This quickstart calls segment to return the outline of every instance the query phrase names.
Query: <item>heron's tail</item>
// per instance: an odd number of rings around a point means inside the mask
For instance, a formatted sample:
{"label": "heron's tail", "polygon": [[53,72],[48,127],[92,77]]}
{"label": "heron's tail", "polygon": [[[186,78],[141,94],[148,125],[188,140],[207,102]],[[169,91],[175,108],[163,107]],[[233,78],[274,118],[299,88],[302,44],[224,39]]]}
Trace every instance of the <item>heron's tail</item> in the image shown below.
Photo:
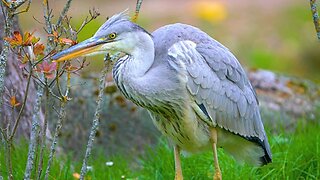
{"label": "heron's tail", "polygon": [[260,158],[261,163],[263,163],[260,165],[265,165],[272,162],[272,156],[269,143],[268,144],[268,140],[265,134],[264,139],[264,141],[260,144],[263,149],[264,149],[265,155]]}
{"label": "heron's tail", "polygon": [[263,141],[262,142],[259,138],[253,137],[246,137],[240,136],[222,129],[218,132],[218,146],[223,148],[227,153],[231,155],[239,162],[245,162],[253,165],[260,166],[266,165],[272,161],[272,157],[269,144],[268,143],[266,136],[265,137]]}

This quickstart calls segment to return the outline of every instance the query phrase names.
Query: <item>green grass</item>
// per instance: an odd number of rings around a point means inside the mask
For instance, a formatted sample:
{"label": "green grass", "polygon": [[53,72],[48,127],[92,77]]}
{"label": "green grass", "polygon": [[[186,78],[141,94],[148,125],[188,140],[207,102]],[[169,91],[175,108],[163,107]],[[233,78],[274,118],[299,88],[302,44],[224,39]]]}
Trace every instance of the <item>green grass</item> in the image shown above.
{"label": "green grass", "polygon": [[[242,165],[237,163],[228,155],[224,153],[222,149],[219,150],[219,157],[220,165],[224,179],[320,179],[320,126],[313,124],[306,127],[300,127],[293,133],[284,133],[280,135],[270,136],[269,139],[273,155],[273,163],[263,167],[254,167],[247,165]],[[167,145],[166,141],[160,141],[156,147],[147,149],[145,154],[135,159],[131,158],[126,158],[120,155],[111,157],[104,157],[102,152],[94,152],[89,164],[93,169],[88,173],[87,177],[94,179],[119,179],[123,176],[128,179],[166,179],[173,179],[174,175],[174,165],[172,149]],[[186,179],[212,179],[214,172],[212,152],[207,152],[182,158],[183,173]],[[61,154],[54,163],[52,168],[51,179],[73,179],[72,173],[79,173],[82,161],[72,162],[72,155],[66,156]],[[14,148],[13,162],[15,179],[22,179],[26,161],[27,147],[27,143],[22,143]],[[5,157],[3,145],[1,146],[0,163],[0,176],[7,178],[7,173],[4,161]],[[113,161],[113,166],[106,166],[106,162]]]}

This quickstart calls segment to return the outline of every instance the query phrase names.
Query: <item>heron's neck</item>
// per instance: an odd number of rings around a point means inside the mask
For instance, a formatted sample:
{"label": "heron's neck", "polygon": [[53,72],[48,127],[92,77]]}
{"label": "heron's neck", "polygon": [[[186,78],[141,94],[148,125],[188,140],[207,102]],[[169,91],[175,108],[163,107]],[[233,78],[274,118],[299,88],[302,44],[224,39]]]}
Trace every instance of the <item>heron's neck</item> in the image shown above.
{"label": "heron's neck", "polygon": [[154,61],[155,52],[154,45],[152,38],[147,34],[143,32],[143,35],[141,35],[134,37],[136,42],[131,51],[129,54],[131,56],[131,60],[128,61],[126,67],[126,71],[127,75],[132,76],[130,77],[136,78],[144,76],[146,73],[151,67]]}
{"label": "heron's neck", "polygon": [[155,52],[154,45],[152,38],[148,35],[144,36],[139,36],[140,40],[134,42],[139,42],[134,45],[130,52],[127,52],[128,55],[121,58],[117,61],[113,68],[113,76],[116,83],[121,92],[128,98],[134,102],[138,104],[138,100],[135,99],[138,97],[142,97],[141,94],[145,94],[143,90],[144,90],[143,83],[148,78],[147,75],[148,70],[150,69],[154,61]]}

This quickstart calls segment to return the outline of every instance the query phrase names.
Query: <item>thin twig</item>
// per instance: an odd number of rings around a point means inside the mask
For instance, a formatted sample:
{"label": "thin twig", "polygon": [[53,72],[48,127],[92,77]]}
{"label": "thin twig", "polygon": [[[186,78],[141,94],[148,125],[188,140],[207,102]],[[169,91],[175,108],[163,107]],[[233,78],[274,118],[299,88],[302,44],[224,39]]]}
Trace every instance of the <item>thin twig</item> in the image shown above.
{"label": "thin twig", "polygon": [[320,39],[320,24],[319,15],[317,9],[317,5],[316,0],[310,0],[311,11],[313,16],[313,21],[317,35],[319,41]]}
{"label": "thin twig", "polygon": [[48,179],[51,166],[51,165],[53,161],[54,155],[56,151],[56,149],[58,137],[60,133],[62,126],[62,124],[66,117],[65,104],[67,103],[64,101],[59,101],[61,102],[60,111],[58,114],[58,119],[53,138],[50,149],[49,159],[48,161],[46,170],[45,177],[44,179],[46,180]]}
{"label": "thin twig", "polygon": [[[58,62],[57,64],[56,79],[56,83],[58,92],[61,97],[63,96],[62,93],[60,85],[60,79],[59,81],[60,77],[59,73],[60,65],[62,63]],[[63,73],[62,71],[61,76]],[[50,88],[50,85],[49,86]]]}
{"label": "thin twig", "polygon": [[[15,1],[10,1],[5,3],[7,7],[13,10],[14,11],[17,9],[27,1],[28,0],[13,0]],[[5,2],[4,0],[3,2]]]}
{"label": "thin twig", "polygon": [[76,34],[79,34],[85,26],[91,22],[91,21],[95,19],[99,16],[100,16],[100,14],[97,10],[94,9],[90,10],[89,9],[90,18],[89,20],[87,16],[84,21],[83,21],[81,25],[76,32]]}
{"label": "thin twig", "polygon": [[47,180],[49,175],[50,170],[54,155],[55,154],[58,137],[59,134],[62,127],[62,122],[65,120],[66,116],[65,106],[68,100],[68,95],[71,87],[70,83],[71,85],[70,78],[71,80],[70,72],[68,72],[67,77],[67,87],[66,92],[63,99],[59,102],[61,103],[60,109],[58,115],[58,120],[55,131],[52,143],[51,145],[49,158],[46,171],[45,178]]}
{"label": "thin twig", "polygon": [[[46,146],[46,135],[48,123],[48,118],[49,112],[48,114],[49,108],[49,101],[50,103],[49,94],[49,90],[48,86],[46,86],[45,91],[46,98],[45,107],[45,112],[44,123],[42,131],[42,136],[40,140],[41,141],[41,145],[39,161],[38,170],[38,179],[41,179],[42,170],[43,166],[43,162],[44,150]],[[47,78],[46,80],[46,85],[47,83]]]}
{"label": "thin twig", "polygon": [[61,24],[63,19],[66,15],[70,7],[72,0],[67,0],[67,2],[64,7],[62,11],[56,24],[56,27],[59,27]]}
{"label": "thin twig", "polygon": [[24,111],[28,96],[29,92],[29,88],[30,84],[33,71],[31,68],[28,76],[27,83],[27,84],[25,92],[24,97],[21,108],[19,112],[18,116],[14,124],[12,132],[9,137],[9,140],[12,140],[17,130],[17,128],[19,124],[20,120],[22,116],[23,111]]}
{"label": "thin twig", "polygon": [[[51,21],[52,17],[51,13],[52,15],[52,10],[51,10],[49,5],[48,0],[43,0],[44,12],[44,16],[46,24],[46,28],[45,28],[48,34],[53,34],[52,22]],[[54,37],[52,36],[48,36],[48,41],[47,45],[46,54],[54,49],[53,44],[54,46]]]}
{"label": "thin twig", "polygon": [[32,1],[30,0],[28,0],[28,3],[26,8],[20,11],[13,13],[13,15],[17,15],[23,13],[28,12],[29,9]]}
{"label": "thin twig", "polygon": [[111,63],[111,62],[109,54],[107,54],[104,61],[105,66],[103,70],[102,71],[101,76],[99,82],[99,93],[97,101],[97,105],[94,116],[93,123],[90,133],[89,138],[87,145],[85,156],[83,160],[83,162],[80,175],[80,180],[83,180],[85,175],[87,171],[87,167],[88,161],[89,156],[90,156],[93,145],[94,140],[97,130],[99,126],[100,118],[101,106],[103,102],[103,98],[105,85],[105,78],[108,72],[109,67]]}
{"label": "thin twig", "polygon": [[133,22],[136,22],[138,18],[140,10],[143,0],[137,0],[136,5],[135,13],[132,19]]}
{"label": "thin twig", "polygon": [[34,113],[32,117],[32,127],[30,135],[30,139],[28,155],[26,168],[24,178],[25,179],[29,180],[31,176],[32,171],[35,158],[36,151],[36,147],[38,146],[37,142],[37,138],[39,134],[39,124],[40,110],[41,102],[43,94],[43,88],[41,87],[39,87],[37,91],[37,95],[34,107]]}

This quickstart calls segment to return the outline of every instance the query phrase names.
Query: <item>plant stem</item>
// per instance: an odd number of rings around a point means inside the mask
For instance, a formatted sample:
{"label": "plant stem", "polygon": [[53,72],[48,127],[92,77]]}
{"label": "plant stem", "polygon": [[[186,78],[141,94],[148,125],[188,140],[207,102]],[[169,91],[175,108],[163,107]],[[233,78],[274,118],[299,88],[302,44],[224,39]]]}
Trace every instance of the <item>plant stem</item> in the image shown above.
{"label": "plant stem", "polygon": [[133,22],[136,22],[138,18],[139,13],[143,0],[137,0],[136,5],[135,13],[132,19]]}
{"label": "plant stem", "polygon": [[59,116],[56,127],[54,135],[51,146],[50,151],[49,158],[46,170],[45,177],[44,179],[47,180],[49,175],[50,170],[53,159],[56,149],[57,142],[60,131],[62,127],[62,123],[65,119],[66,118],[66,114],[65,107],[66,103],[65,101],[61,101],[60,100],[61,104],[60,110],[59,113],[58,117]]}
{"label": "plant stem", "polygon": [[28,76],[26,89],[25,92],[23,102],[17,118],[14,124],[13,129],[9,137],[10,142],[13,138],[17,130],[18,125],[22,116],[23,111],[25,108],[25,107],[27,100],[30,84],[33,71],[32,69],[31,69]]}
{"label": "plant stem", "polygon": [[30,179],[33,167],[36,151],[36,147],[38,146],[37,142],[37,138],[39,134],[39,128],[40,110],[41,102],[43,94],[43,88],[40,86],[39,86],[37,91],[37,95],[34,107],[34,113],[32,117],[32,127],[30,135],[30,139],[28,155],[26,168],[25,172],[24,179]]}
{"label": "plant stem", "polygon": [[66,15],[70,7],[72,0],[67,0],[67,2],[64,7],[62,11],[56,24],[56,27],[59,27],[61,24],[63,19]]}
{"label": "plant stem", "polygon": [[111,63],[110,56],[108,55],[106,55],[104,62],[105,66],[103,70],[102,71],[101,76],[99,82],[99,93],[97,101],[97,105],[94,116],[93,123],[90,133],[89,138],[87,145],[85,156],[83,160],[83,162],[80,175],[80,180],[83,180],[85,175],[87,171],[87,167],[88,161],[89,156],[90,156],[93,145],[94,140],[97,130],[99,126],[101,109],[101,106],[103,102],[103,98],[105,85],[105,78],[108,72],[109,67]]}
{"label": "plant stem", "polygon": [[[0,107],[4,106],[3,105],[3,95],[5,83],[4,82],[5,75],[7,62],[7,56],[8,58],[10,44],[5,39],[4,42],[1,54],[0,55]],[[5,31],[5,35],[3,36],[10,37],[11,35],[11,34],[13,23],[12,25],[13,19],[12,13],[9,8],[8,10],[6,7],[1,0],[0,4],[2,9],[2,13],[4,14],[5,24],[5,28],[4,26]],[[0,114],[2,114],[2,108],[0,108]],[[0,120],[3,118],[1,115]]]}
{"label": "plant stem", "polygon": [[317,5],[316,0],[310,0],[311,11],[313,16],[313,21],[317,35],[319,41],[320,39],[320,24],[319,15],[317,9]]}
{"label": "plant stem", "polygon": [[7,153],[8,157],[7,158],[8,172],[9,172],[8,175],[8,179],[11,180],[13,179],[12,167],[11,154],[12,146],[11,142],[8,141],[6,144],[7,145],[6,150],[7,148]]}
{"label": "plant stem", "polygon": [[[43,4],[44,8],[43,7],[44,12],[44,16],[46,24],[46,28],[45,28],[48,34],[53,34],[53,30],[51,20],[52,17],[51,12],[52,12],[49,5],[48,0],[43,0]],[[52,36],[48,36],[48,40],[46,50],[46,54],[47,54],[53,50],[54,48],[54,37]]]}
{"label": "plant stem", "polygon": [[[40,140],[41,141],[41,145],[39,161],[38,170],[38,179],[42,178],[41,177],[43,165],[43,160],[44,150],[46,146],[46,135],[48,123],[48,119],[49,103],[50,102],[49,95],[49,91],[48,86],[46,86],[45,91],[46,98],[45,109],[45,114],[44,123],[42,131],[42,136]],[[47,83],[47,78],[46,80],[46,85]]]}

